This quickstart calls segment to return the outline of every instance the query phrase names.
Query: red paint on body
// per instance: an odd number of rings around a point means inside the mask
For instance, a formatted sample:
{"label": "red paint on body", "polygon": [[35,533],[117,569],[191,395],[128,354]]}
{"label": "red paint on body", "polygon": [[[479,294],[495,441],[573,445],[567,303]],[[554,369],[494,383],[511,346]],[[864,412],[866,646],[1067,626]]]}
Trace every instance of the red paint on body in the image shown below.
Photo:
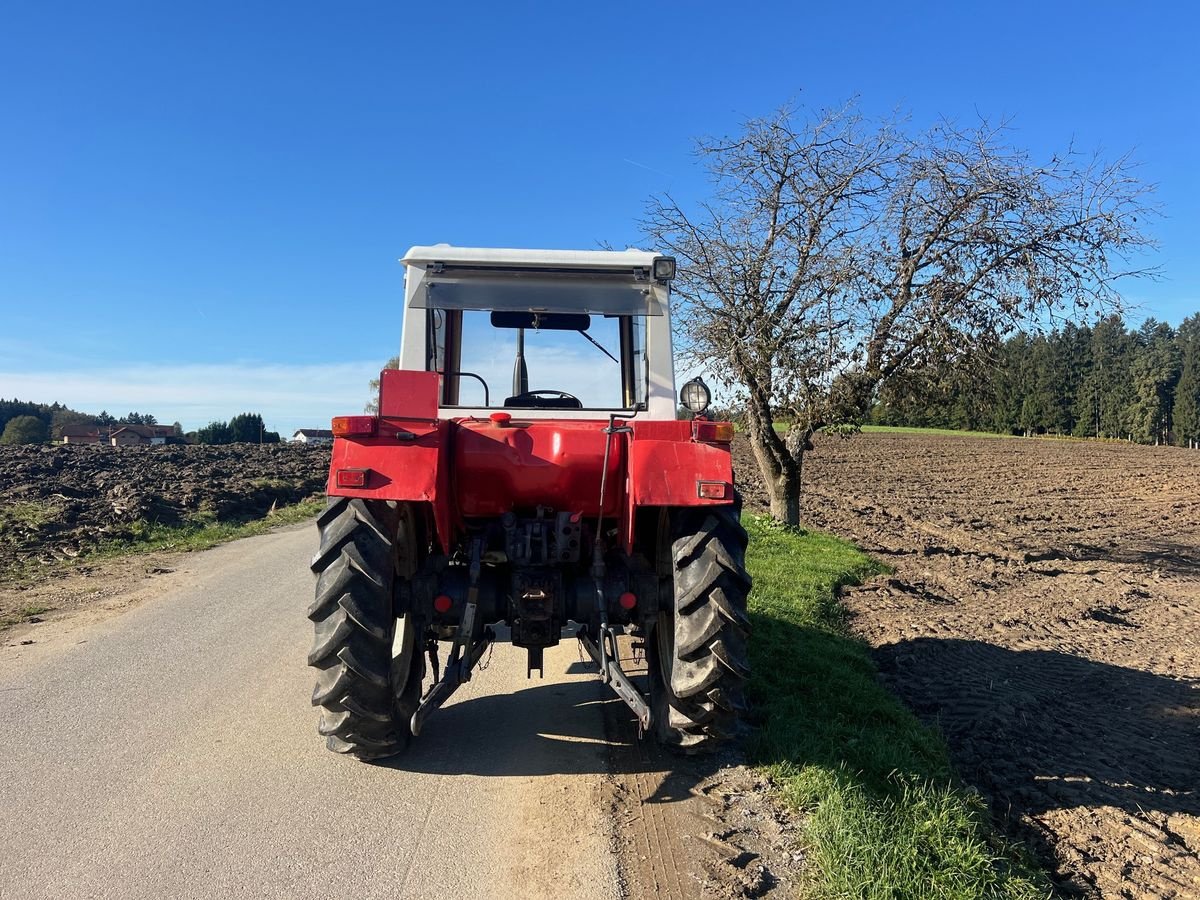
{"label": "red paint on body", "polygon": [[[449,552],[465,519],[498,517],[510,510],[525,512],[541,506],[593,516],[599,512],[600,481],[605,449],[607,420],[437,419],[438,373],[385,370],[381,375],[380,418],[377,433],[368,437],[334,439],[329,495],[427,503],[441,549]],[[636,510],[641,507],[722,505],[731,502],[732,490],[722,500],[698,497],[699,481],[733,484],[729,445],[694,441],[691,421],[630,421],[632,432],[612,435],[604,515],[619,520],[624,548],[631,551]],[[338,487],[335,472],[357,468],[371,471],[364,488]]]}
{"label": "red paint on body", "polygon": [[[599,512],[600,483],[607,437],[603,432],[607,421],[552,420],[512,421],[503,425],[477,420],[459,420],[453,443],[454,491],[462,517],[497,517],[510,510],[532,510],[538,506],[595,515]],[[625,444],[624,435],[614,435],[609,460],[609,473],[606,490],[605,516],[615,516],[623,504]]]}

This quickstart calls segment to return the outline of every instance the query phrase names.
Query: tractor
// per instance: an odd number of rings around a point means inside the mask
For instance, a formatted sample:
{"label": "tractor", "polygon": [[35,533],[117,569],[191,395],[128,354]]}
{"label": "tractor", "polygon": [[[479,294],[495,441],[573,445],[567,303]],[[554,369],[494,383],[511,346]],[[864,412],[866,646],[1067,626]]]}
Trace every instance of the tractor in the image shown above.
{"label": "tractor", "polygon": [[[317,593],[308,613],[316,632],[308,663],[318,671],[312,702],[320,711],[319,732],[333,751],[372,761],[402,752],[496,642],[509,642],[527,652],[527,677],[542,673],[544,649],[574,637],[598,667],[599,677],[632,709],[641,735],[684,753],[710,750],[732,735],[744,706],[748,638],[746,544],[731,464],[732,424],[707,417],[711,391],[696,377],[675,394],[670,295],[676,260],[647,251],[555,251],[465,248],[443,245],[412,247],[404,257],[405,293],[399,366],[380,372],[378,404],[368,415],[335,416],[327,506],[318,519],[319,549],[312,561]],[[622,667],[622,645],[644,652],[647,674],[634,680]]]}

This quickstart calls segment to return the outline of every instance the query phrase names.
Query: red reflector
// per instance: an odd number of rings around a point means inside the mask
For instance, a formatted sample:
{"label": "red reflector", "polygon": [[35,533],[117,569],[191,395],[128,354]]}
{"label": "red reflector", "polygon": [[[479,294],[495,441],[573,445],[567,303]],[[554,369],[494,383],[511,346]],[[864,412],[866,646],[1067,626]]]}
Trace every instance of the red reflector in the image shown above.
{"label": "red reflector", "polygon": [[366,486],[367,478],[369,470],[364,468],[355,468],[351,469],[338,469],[336,475],[336,483],[338,487],[362,488]]}
{"label": "red reflector", "polygon": [[635,608],[637,603],[637,598],[633,593],[625,592],[620,595],[619,600],[619,605],[626,610],[631,610]]}
{"label": "red reflector", "polygon": [[697,486],[698,496],[703,499],[722,500],[727,499],[729,485],[723,482],[697,481]]}
{"label": "red reflector", "polygon": [[333,434],[340,437],[353,436],[373,435],[377,428],[377,416],[346,416],[334,417],[331,422]]}
{"label": "red reflector", "polygon": [[715,422],[703,420],[693,420],[693,439],[700,442],[729,443],[734,439],[734,426],[728,422]]}
{"label": "red reflector", "polygon": [[434,610],[440,614],[445,614],[451,610],[453,603],[452,598],[444,594],[440,594],[434,598]]}
{"label": "red reflector", "polygon": [[512,415],[506,412],[496,412],[489,415],[490,421],[499,427],[507,427],[511,421]]}

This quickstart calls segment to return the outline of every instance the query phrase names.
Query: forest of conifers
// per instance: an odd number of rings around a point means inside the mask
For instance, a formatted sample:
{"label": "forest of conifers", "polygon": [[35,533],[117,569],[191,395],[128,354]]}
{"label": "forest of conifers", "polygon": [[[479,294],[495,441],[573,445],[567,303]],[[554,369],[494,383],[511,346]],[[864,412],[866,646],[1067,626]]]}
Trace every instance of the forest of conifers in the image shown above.
{"label": "forest of conifers", "polygon": [[1124,439],[1145,443],[1200,447],[1200,316],[1186,318],[1177,329],[1151,318],[1135,330],[1127,327],[1122,319],[1113,315],[1090,326],[1069,324],[1043,335],[1018,334],[993,348],[963,357],[939,376],[926,376],[893,383],[882,390],[871,419],[875,424],[920,427],[937,427],[1022,434],[1052,434]]}

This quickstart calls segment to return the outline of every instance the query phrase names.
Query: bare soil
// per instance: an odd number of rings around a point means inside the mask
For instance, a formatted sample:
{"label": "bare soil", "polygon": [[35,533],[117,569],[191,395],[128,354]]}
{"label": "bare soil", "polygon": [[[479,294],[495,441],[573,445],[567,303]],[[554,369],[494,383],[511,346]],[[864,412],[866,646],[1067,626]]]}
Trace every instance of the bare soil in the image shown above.
{"label": "bare soil", "polygon": [[76,558],[104,543],[131,538],[144,523],[174,525],[204,517],[223,522],[261,518],[275,506],[297,502],[324,490],[329,464],[329,448],[297,444],[239,445],[221,446],[112,447],[100,445],[0,446],[0,580],[35,564]]}
{"label": "bare soil", "polygon": [[[986,797],[997,820],[1045,859],[1063,892],[1115,898],[1200,898],[1200,454],[1188,450],[1074,441],[865,434],[849,439],[821,438],[806,460],[804,510],[806,522],[854,541],[895,569],[846,595],[856,631],[874,647],[882,678],[918,715],[944,733],[959,773]],[[764,508],[767,500],[747,445],[742,440],[734,449],[747,509]]]}

